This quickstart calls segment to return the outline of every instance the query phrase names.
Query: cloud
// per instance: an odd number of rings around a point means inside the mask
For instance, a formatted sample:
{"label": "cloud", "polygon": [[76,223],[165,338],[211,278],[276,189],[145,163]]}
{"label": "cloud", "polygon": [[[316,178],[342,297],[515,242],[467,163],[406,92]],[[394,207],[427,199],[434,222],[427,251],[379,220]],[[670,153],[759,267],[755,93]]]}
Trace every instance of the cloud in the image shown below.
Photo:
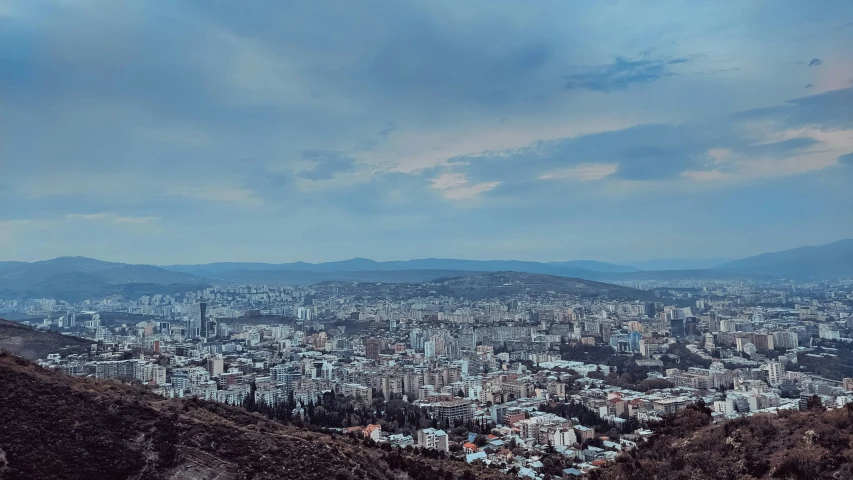
{"label": "cloud", "polygon": [[[850,90],[826,91],[848,85],[853,67],[844,46],[853,43],[853,30],[824,28],[853,13],[852,2],[835,2],[815,10],[804,3],[733,16],[737,2],[704,2],[685,10],[679,0],[609,6],[601,2],[545,1],[533,8],[525,0],[390,0],[338,1],[331,10],[316,2],[267,2],[248,7],[230,2],[138,2],[130,6],[104,0],[51,3],[50,9],[28,0],[0,0],[0,95],[2,99],[0,163],[0,218],[49,218],[61,236],[27,230],[1,249],[7,257],[99,253],[114,244],[116,259],[200,261],[245,258],[282,261],[333,256],[481,254],[455,239],[462,228],[480,232],[479,238],[509,238],[500,254],[575,255],[568,245],[589,241],[592,256],[603,240],[568,236],[564,225],[584,225],[619,236],[608,225],[630,225],[646,232],[649,211],[660,212],[660,222],[701,212],[730,198],[753,201],[727,209],[746,226],[769,218],[787,228],[809,208],[810,218],[830,219],[847,198],[843,189],[794,185],[830,175],[838,184],[848,179],[849,169],[829,168],[853,151],[845,137],[852,128]],[[811,58],[818,51],[826,66],[809,70],[789,60]],[[141,242],[117,225],[158,232]],[[203,246],[181,237],[188,231],[210,240]],[[539,235],[535,238],[508,229],[528,226]],[[789,216],[773,216],[766,196]],[[809,82],[817,95],[795,99]],[[825,223],[811,229],[827,236],[832,230]],[[93,229],[103,236],[103,243],[93,247]],[[283,250],[278,241],[285,233],[292,242]],[[566,249],[551,254],[531,245]],[[446,208],[448,199],[471,208]],[[110,217],[84,219],[99,212],[112,212]],[[246,239],[245,230],[269,233]],[[716,188],[726,195],[701,197]]]}
{"label": "cloud", "polygon": [[162,191],[162,195],[181,197],[209,202],[228,203],[236,205],[251,207],[263,206],[263,200],[257,196],[255,192],[245,187],[220,181],[208,181],[206,182],[190,180],[181,185],[172,185]]}
{"label": "cloud", "polygon": [[123,216],[115,218],[115,223],[120,224],[148,224],[159,221],[161,218],[152,216],[142,217],[138,217]]}
{"label": "cloud", "polygon": [[678,58],[670,60],[629,60],[618,56],[612,64],[600,65],[575,69],[579,72],[567,75],[564,87],[568,90],[585,89],[602,92],[609,92],[626,89],[633,85],[650,83],[668,77],[678,75],[673,69],[674,65],[688,63],[688,58]]}
{"label": "cloud", "polygon": [[818,58],[813,58],[808,64],[809,67],[816,66],[820,66],[822,63],[822,61]]}
{"label": "cloud", "polygon": [[397,128],[394,122],[388,122],[384,127],[377,132],[377,134],[381,137],[386,138]]}
{"label": "cloud", "polygon": [[310,169],[303,170],[297,173],[299,177],[307,180],[318,181],[329,180],[340,174],[352,172],[356,170],[356,160],[346,156],[339,152],[335,152],[318,150],[302,151],[302,158],[309,161],[312,164]]}
{"label": "cloud", "polygon": [[533,179],[572,179],[581,182],[599,181],[612,183],[614,189],[627,192],[630,185],[649,184],[678,180],[722,184],[766,180],[821,170],[837,163],[837,157],[853,148],[853,128],[834,124],[843,116],[840,111],[853,107],[847,92],[831,92],[815,96],[792,100],[779,107],[754,110],[720,118],[674,125],[670,124],[641,125],[613,131],[535,142],[525,147],[454,158],[450,163],[456,175],[442,179],[447,182],[461,182],[468,177],[502,182],[501,193],[517,199],[541,194],[543,200],[553,193]]}
{"label": "cloud", "polygon": [[64,219],[68,220],[97,221],[105,223],[118,225],[123,224],[129,224],[138,225],[154,223],[159,221],[160,217],[150,216],[122,216],[111,213],[96,213],[92,214],[66,214]]}
{"label": "cloud", "polygon": [[444,197],[451,200],[465,200],[472,199],[499,186],[502,182],[493,182],[471,183],[464,175],[456,173],[446,173],[437,177],[432,180],[431,188],[439,190]]}
{"label": "cloud", "polygon": [[70,220],[97,220],[107,218],[111,214],[103,213],[97,213],[93,214],[68,214],[64,217]]}
{"label": "cloud", "polygon": [[[141,216],[121,215],[114,213],[69,213],[64,216],[64,220],[69,227],[76,224],[83,224],[91,226],[95,225],[109,227],[123,227],[127,228],[136,227],[141,227],[147,225],[153,225],[160,222],[160,217],[150,216]],[[51,223],[57,227],[61,224],[59,220],[51,219],[45,219],[40,221]]]}
{"label": "cloud", "polygon": [[821,125],[827,128],[853,128],[853,115],[849,115],[850,109],[853,105],[853,88],[847,87],[791,100],[779,106],[752,110],[739,115],[744,118],[761,117],[765,119],[770,118],[779,123],[790,125]]}
{"label": "cloud", "polygon": [[618,165],[602,163],[598,164],[589,163],[585,164],[581,164],[562,170],[542,175],[538,179],[576,179],[580,181],[589,181],[600,180],[614,174],[618,169]]}
{"label": "cloud", "polygon": [[693,171],[687,171],[681,172],[681,175],[691,180],[702,181],[714,181],[725,180],[731,178],[731,174],[720,171],[721,170],[713,169],[715,170]]}

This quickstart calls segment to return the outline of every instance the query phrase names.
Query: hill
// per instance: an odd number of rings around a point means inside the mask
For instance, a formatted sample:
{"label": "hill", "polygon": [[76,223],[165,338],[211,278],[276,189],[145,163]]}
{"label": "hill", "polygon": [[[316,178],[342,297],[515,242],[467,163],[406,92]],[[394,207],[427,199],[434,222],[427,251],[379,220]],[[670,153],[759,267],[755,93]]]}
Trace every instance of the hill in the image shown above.
{"label": "hill", "polygon": [[727,259],[721,258],[695,259],[668,258],[670,259],[655,259],[629,262],[631,265],[641,270],[653,271],[668,270],[697,270],[710,269],[732,261],[731,257]]}
{"label": "hill", "polygon": [[147,265],[133,265],[108,262],[82,257],[62,257],[51,260],[30,263],[22,262],[8,262],[0,263],[0,296],[8,298],[31,298],[48,297],[71,301],[76,301],[88,298],[100,298],[112,295],[131,295],[139,292],[150,293],[177,293],[190,287],[194,289],[207,284],[207,279],[184,273],[171,271]]}
{"label": "hill", "polygon": [[733,261],[716,267],[719,271],[759,274],[768,274],[792,278],[802,278],[815,277],[820,278],[853,276],[853,239],[847,239],[820,246],[813,246],[801,247],[778,252],[768,253]]}
{"label": "hill", "polygon": [[493,470],[470,467],[461,462],[428,458],[408,452],[390,452],[343,437],[333,437],[284,425],[236,407],[195,400],[168,400],[126,384],[71,377],[41,368],[20,358],[0,354],[0,459],[0,477],[5,480],[70,479],[125,479],[216,480],[300,478],[304,480],[509,479]]}
{"label": "hill", "polygon": [[507,260],[488,261],[432,258],[381,262],[363,258],[321,263],[294,262],[281,264],[226,262],[197,265],[171,265],[162,267],[105,262],[83,257],[65,257],[39,262],[0,262],[0,297],[17,299],[46,297],[70,301],[119,295],[134,298],[144,295],[180,293],[201,288],[213,283],[236,284],[257,283],[307,285],[333,281],[346,282],[402,283],[433,282],[438,279],[454,277],[467,277],[480,272],[519,272],[597,281],[689,280],[698,279],[710,280],[795,278],[799,279],[853,276],[853,240],[843,240],[818,247],[803,247],[785,251],[765,254],[719,264],[723,260],[663,260],[640,262],[636,267],[589,260],[542,262]]}
{"label": "hill", "polygon": [[347,272],[434,270],[473,272],[515,271],[568,276],[583,276],[596,273],[636,272],[636,268],[596,261],[587,260],[543,263],[539,262],[507,260],[493,260],[489,261],[433,258],[381,262],[363,258],[354,258],[349,260],[319,263],[310,263],[300,262],[279,264],[257,263],[242,263],[228,262],[199,265],[174,265],[162,267],[169,270],[213,278],[229,280],[236,276],[245,277],[248,272],[279,272],[295,272],[334,273],[339,274]]}
{"label": "hill", "polygon": [[658,480],[708,480],[779,479],[804,480],[853,478],[853,411],[851,407],[826,411],[813,410],[808,412],[784,411],[776,415],[766,414],[710,425],[710,411],[700,406],[693,406],[653,427],[656,433],[648,442],[629,454],[621,454],[615,463],[596,472],[591,476],[591,480],[627,480],[639,478],[652,478]]}
{"label": "hill", "polygon": [[376,270],[329,272],[297,271],[284,270],[280,271],[260,270],[235,270],[223,275],[211,275],[211,282],[236,283],[258,283],[300,285],[309,285],[331,281],[354,282],[409,283],[431,281],[440,278],[471,274],[477,272],[471,272],[451,270]]}
{"label": "hill", "polygon": [[534,296],[546,295],[550,292],[561,294],[592,296],[602,296],[612,298],[646,299],[653,298],[653,293],[636,289],[576,278],[537,274],[514,272],[496,272],[449,279],[435,284],[426,284],[425,288],[433,289],[439,294],[475,300],[484,298],[513,296],[523,294]]}
{"label": "hill", "polygon": [[419,283],[384,283],[334,284],[338,291],[365,297],[388,298],[400,299],[433,296],[445,296],[475,300],[508,298],[523,295],[534,297],[545,297],[553,293],[581,296],[653,300],[654,293],[622,286],[575,278],[516,272],[492,272],[457,276]]}
{"label": "hill", "polygon": [[44,358],[51,353],[81,353],[86,351],[94,341],[42,330],[38,330],[18,323],[0,319],[0,352],[5,352],[33,360]]}

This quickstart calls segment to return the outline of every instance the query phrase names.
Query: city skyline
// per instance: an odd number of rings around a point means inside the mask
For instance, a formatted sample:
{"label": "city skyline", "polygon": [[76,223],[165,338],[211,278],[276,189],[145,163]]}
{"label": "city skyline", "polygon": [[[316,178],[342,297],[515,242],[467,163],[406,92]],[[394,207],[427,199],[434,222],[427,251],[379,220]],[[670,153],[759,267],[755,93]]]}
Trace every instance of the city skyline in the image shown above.
{"label": "city skyline", "polygon": [[138,478],[356,480],[623,480],[643,477],[711,479],[853,478],[853,1],[742,0],[633,2],[622,0],[328,0],[324,1],[0,0],[0,407],[0,478]]}
{"label": "city skyline", "polygon": [[853,4],[827,1],[818,10],[802,3],[722,2],[698,6],[676,1],[647,5],[551,2],[366,2],[360,5],[268,4],[264,8],[148,2],[131,6],[96,1],[73,3],[9,1],[0,4],[0,57],[9,67],[0,71],[3,140],[0,147],[0,248],[6,260],[30,261],[72,255],[146,264],[196,264],[220,261],[317,262],[362,257],[383,260],[422,258],[511,259],[539,261],[590,259],[620,263],[657,258],[736,258],[853,237],[853,116],[853,65],[847,45],[853,44]]}

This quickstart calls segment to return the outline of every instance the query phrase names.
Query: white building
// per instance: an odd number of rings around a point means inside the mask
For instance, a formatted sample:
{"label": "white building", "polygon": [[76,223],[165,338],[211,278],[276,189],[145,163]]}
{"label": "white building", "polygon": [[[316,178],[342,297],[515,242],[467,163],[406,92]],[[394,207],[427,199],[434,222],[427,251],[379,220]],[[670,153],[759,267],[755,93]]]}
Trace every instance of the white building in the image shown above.
{"label": "white building", "polygon": [[445,431],[431,428],[423,429],[417,431],[418,445],[422,448],[438,450],[447,452],[449,449],[448,436]]}
{"label": "white building", "polygon": [[771,362],[767,364],[768,376],[768,381],[771,385],[775,386],[780,384],[783,379],[785,375],[785,370],[784,365],[780,362]]}
{"label": "white building", "polygon": [[424,356],[427,358],[432,358],[436,356],[435,344],[434,342],[430,340],[431,341],[425,341],[424,344]]}

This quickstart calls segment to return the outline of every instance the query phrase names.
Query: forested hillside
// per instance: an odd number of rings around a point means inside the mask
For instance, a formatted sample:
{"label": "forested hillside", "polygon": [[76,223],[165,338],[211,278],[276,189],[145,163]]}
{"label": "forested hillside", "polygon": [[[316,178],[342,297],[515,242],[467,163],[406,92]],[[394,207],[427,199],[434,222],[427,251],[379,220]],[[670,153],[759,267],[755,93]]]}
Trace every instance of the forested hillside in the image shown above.
{"label": "forested hillside", "polygon": [[761,415],[710,425],[710,410],[701,405],[695,405],[653,427],[656,433],[647,443],[627,454],[622,454],[614,464],[596,472],[591,476],[593,480],[627,480],[640,478],[660,480],[706,480],[790,479],[801,480],[824,479],[853,479],[853,410],[849,407],[825,412],[818,406],[807,412],[788,411],[775,415]]}
{"label": "forested hillside", "polygon": [[409,451],[382,449],[356,439],[313,432],[282,424],[241,408],[194,400],[168,400],[126,384],[71,377],[41,368],[21,358],[0,353],[0,478],[7,480],[64,479],[212,479],[223,480],[299,478],[305,480],[503,479],[508,477],[483,467],[471,467],[462,462],[422,456]]}

